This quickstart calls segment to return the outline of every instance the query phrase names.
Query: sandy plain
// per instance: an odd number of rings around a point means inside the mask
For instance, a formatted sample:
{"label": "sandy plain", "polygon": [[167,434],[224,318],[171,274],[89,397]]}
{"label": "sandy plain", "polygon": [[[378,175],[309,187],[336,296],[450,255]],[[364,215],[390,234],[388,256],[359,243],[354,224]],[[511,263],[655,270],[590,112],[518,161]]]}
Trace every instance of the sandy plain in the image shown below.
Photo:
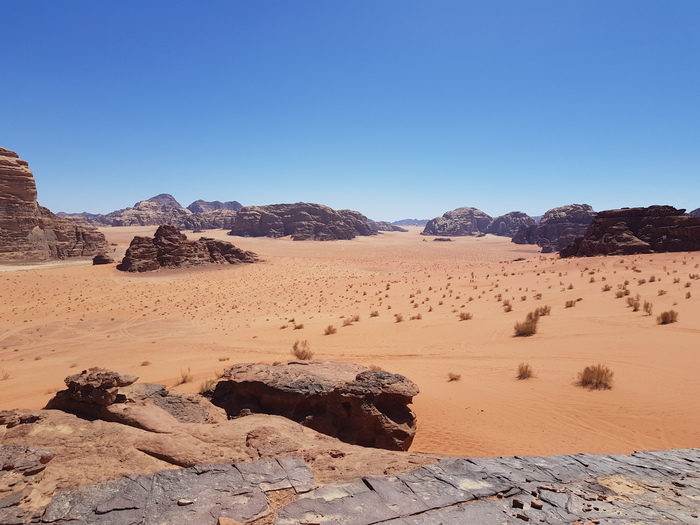
{"label": "sandy plain", "polygon": [[[420,229],[326,243],[229,237],[223,230],[205,233],[261,255],[260,264],[163,271],[137,275],[117,271],[113,265],[92,267],[88,260],[53,265],[0,267],[0,408],[42,408],[66,376],[94,366],[134,372],[144,381],[175,386],[186,371],[195,379],[174,388],[192,392],[226,366],[238,362],[272,362],[291,359],[290,349],[295,340],[308,340],[316,358],[352,361],[403,374],[417,383],[421,391],[412,404],[418,418],[418,432],[411,450],[468,456],[541,455],[568,453],[629,453],[644,450],[700,446],[700,252],[560,260],[556,255],[542,255],[536,246],[518,246],[500,237],[459,238],[443,243],[419,235]],[[611,390],[591,391],[575,385],[578,373],[586,366],[602,363],[615,372]],[[531,337],[513,337],[513,325],[538,306],[551,305],[551,315],[540,319],[538,333]],[[156,228],[103,228],[119,259],[135,234],[150,235]],[[631,295],[653,303],[653,316],[634,310],[614,294],[627,281]],[[678,323],[658,326],[655,316],[671,308],[680,313]],[[530,363],[536,376],[524,381],[515,379],[518,363]],[[459,312],[473,313],[472,320],[459,321]],[[337,334],[323,335],[327,325],[337,327]],[[344,327],[345,319],[358,315],[360,320]],[[504,312],[503,299],[511,300],[512,311]],[[448,381],[449,372],[462,376],[459,381]]]}

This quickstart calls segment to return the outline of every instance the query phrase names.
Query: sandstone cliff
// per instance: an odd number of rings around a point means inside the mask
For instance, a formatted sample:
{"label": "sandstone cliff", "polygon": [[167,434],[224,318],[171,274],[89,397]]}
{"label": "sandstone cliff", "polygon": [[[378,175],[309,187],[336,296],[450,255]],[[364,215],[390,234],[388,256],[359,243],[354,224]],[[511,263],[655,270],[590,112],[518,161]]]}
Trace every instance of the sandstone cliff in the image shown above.
{"label": "sandstone cliff", "polygon": [[484,212],[476,208],[470,207],[461,207],[454,210],[446,212],[442,217],[437,217],[429,221],[421,234],[426,235],[453,236],[464,236],[477,235],[485,233],[492,221],[492,218]]}
{"label": "sandstone cliff", "polygon": [[504,236],[512,238],[522,226],[526,227],[535,225],[535,220],[524,212],[517,211],[513,211],[494,219],[485,232],[488,233],[500,236]]}
{"label": "sandstone cliff", "polygon": [[700,208],[698,208],[688,213],[689,215],[697,217],[700,217]]}
{"label": "sandstone cliff", "polygon": [[370,220],[369,222],[374,231],[380,232],[385,231],[408,232],[408,230],[400,226],[384,221],[374,221]]}
{"label": "sandstone cliff", "polygon": [[644,208],[626,208],[614,210],[601,211],[593,221],[584,236],[578,238],[569,246],[560,252],[562,257],[606,255],[620,255],[659,252],[695,251],[700,250],[700,218],[684,214],[685,210],[675,208],[671,206],[652,206]]}
{"label": "sandstone cliff", "polygon": [[543,254],[561,250],[573,242],[576,237],[583,236],[596,214],[590,205],[584,204],[572,204],[551,209],[542,216],[539,225],[521,226],[511,241],[517,244],[536,244],[541,247]]}
{"label": "sandstone cliff", "polygon": [[196,241],[187,240],[186,236],[171,226],[164,225],[159,227],[153,238],[138,236],[134,237],[121,264],[116,268],[123,271],[138,272],[151,271],[163,268],[174,268],[194,266],[209,264],[235,264],[243,262],[251,263],[257,261],[257,255],[252,252],[242,250],[227,242],[203,237]]}
{"label": "sandstone cliff", "polygon": [[278,237],[291,236],[293,240],[348,240],[358,236],[367,236],[376,234],[365,216],[358,212],[350,210],[335,210],[323,205],[311,203],[296,203],[244,207],[238,212],[230,235],[256,237]]}
{"label": "sandstone cliff", "polygon": [[238,211],[243,207],[238,201],[226,201],[228,202],[214,201],[209,202],[201,200],[197,200],[186,207],[193,213],[205,213],[219,210]]}
{"label": "sandstone cliff", "polygon": [[35,181],[27,162],[19,158],[15,152],[0,147],[0,261],[61,259],[71,257],[92,256],[109,251],[109,247],[103,235],[93,227],[83,224],[77,224],[57,216],[38,204]]}

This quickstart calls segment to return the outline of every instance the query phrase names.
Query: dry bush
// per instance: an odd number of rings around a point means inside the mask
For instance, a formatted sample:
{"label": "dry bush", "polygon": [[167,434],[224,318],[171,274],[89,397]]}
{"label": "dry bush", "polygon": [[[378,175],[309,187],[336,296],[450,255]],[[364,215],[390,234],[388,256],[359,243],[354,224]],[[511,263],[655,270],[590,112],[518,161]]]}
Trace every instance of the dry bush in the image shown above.
{"label": "dry bush", "polygon": [[608,389],[612,388],[613,373],[607,366],[600,364],[592,366],[589,366],[579,373],[577,384],[580,386],[591,389]]}
{"label": "dry bush", "polygon": [[662,296],[666,294],[667,292],[666,290],[660,289],[658,291],[658,296]]}
{"label": "dry bush", "polygon": [[372,311],[371,311],[369,316],[372,318],[374,317],[378,317],[379,315],[379,314],[378,310],[374,310]]}
{"label": "dry bush", "polygon": [[646,283],[648,281],[645,279],[638,279],[638,285],[642,285]]}
{"label": "dry bush", "polygon": [[187,371],[181,370],[180,377],[180,378],[176,384],[177,385],[188,383],[193,381],[193,376],[189,367],[188,367]]}
{"label": "dry bush", "polygon": [[218,360],[220,362],[222,362],[230,360],[230,357],[219,357]]}
{"label": "dry bush", "polygon": [[199,394],[207,397],[211,397],[218,382],[217,380],[213,379],[208,379],[200,384],[199,389]]}
{"label": "dry bush", "polygon": [[149,361],[142,361],[141,364],[141,366],[150,366],[151,364],[151,362]]}
{"label": "dry bush", "polygon": [[612,288],[612,286],[608,284],[606,284],[602,289],[603,292],[606,292],[611,290]]}
{"label": "dry bush", "polygon": [[517,379],[522,380],[528,379],[532,377],[534,373],[532,368],[529,363],[520,363],[518,366],[517,375]]}
{"label": "dry bush", "polygon": [[644,301],[643,308],[645,313],[650,316],[652,315],[653,305],[654,304],[648,301]]}
{"label": "dry bush", "polygon": [[421,320],[422,318],[422,316],[419,312],[418,314],[410,317],[410,320]]}
{"label": "dry bush", "polygon": [[534,335],[537,331],[537,321],[526,321],[524,322],[519,322],[514,325],[515,337],[525,337]]}
{"label": "dry bush", "polygon": [[472,314],[468,312],[460,312],[458,316],[459,320],[461,321],[470,320],[473,318],[473,314]]}
{"label": "dry bush", "polygon": [[546,316],[550,315],[551,311],[551,306],[541,306],[543,307],[539,307],[535,310],[535,314],[539,317],[542,316]]}
{"label": "dry bush", "polygon": [[687,292],[686,293],[685,298],[687,299],[691,298],[691,292],[689,291]]}
{"label": "dry bush", "polygon": [[656,278],[653,274],[651,277],[650,275],[649,282],[652,283],[656,281]]}
{"label": "dry bush", "polygon": [[345,318],[342,323],[343,328],[344,327],[353,325],[352,324],[352,320],[349,318]]}
{"label": "dry bush", "polygon": [[577,301],[573,300],[567,300],[565,304],[565,308],[568,308],[575,307]]}
{"label": "dry bush", "polygon": [[668,310],[670,311],[665,311],[660,314],[657,318],[657,323],[662,325],[669,324],[677,322],[678,318],[678,313],[674,310]]}
{"label": "dry bush", "polygon": [[294,330],[299,330],[304,328],[304,324],[302,323],[298,323],[300,324],[294,324]]}
{"label": "dry bush", "polygon": [[333,325],[329,325],[325,328],[324,333],[324,335],[331,335],[336,333],[337,331],[337,327],[336,329]]}
{"label": "dry bush", "polygon": [[371,364],[370,364],[368,368],[373,371],[383,371],[383,368],[377,365]]}
{"label": "dry bush", "polygon": [[451,373],[448,373],[448,382],[453,382],[458,381],[461,379],[461,375],[453,372],[449,372]]}
{"label": "dry bush", "polygon": [[0,380],[4,381],[10,378],[10,372],[3,369],[0,369]]}
{"label": "dry bush", "polygon": [[635,312],[639,310],[641,305],[640,297],[638,294],[635,298],[629,297],[628,296],[627,301],[627,305],[632,308],[634,312]]}
{"label": "dry bush", "polygon": [[350,318],[352,322],[359,322],[360,320],[360,316],[356,314],[356,315],[351,316]]}
{"label": "dry bush", "polygon": [[395,319],[395,322],[398,323],[402,322],[404,320],[403,315],[399,313],[394,315]]}
{"label": "dry bush", "polygon": [[311,350],[310,344],[307,339],[302,341],[298,340],[293,344],[291,352],[297,360],[311,360],[314,354]]}
{"label": "dry bush", "polygon": [[534,299],[537,300],[541,300],[542,298],[542,293],[538,293],[534,295]]}

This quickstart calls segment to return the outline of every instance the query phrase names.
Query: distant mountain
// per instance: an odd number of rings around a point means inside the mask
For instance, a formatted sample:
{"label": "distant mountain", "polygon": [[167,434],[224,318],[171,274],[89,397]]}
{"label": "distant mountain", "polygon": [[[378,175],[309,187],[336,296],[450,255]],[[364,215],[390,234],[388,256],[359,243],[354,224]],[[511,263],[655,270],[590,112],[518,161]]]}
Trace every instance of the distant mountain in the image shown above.
{"label": "distant mountain", "polygon": [[237,201],[229,201],[225,202],[217,201],[211,201],[197,200],[186,207],[193,213],[205,213],[220,210],[238,211],[243,207],[242,204]]}
{"label": "distant mountain", "polygon": [[688,213],[688,215],[699,217],[700,217],[700,208],[698,208]]}
{"label": "distant mountain", "polygon": [[368,219],[368,222],[373,229],[378,232],[387,231],[408,232],[408,230],[400,226],[384,221],[374,221]]}
{"label": "distant mountain", "polygon": [[401,220],[395,221],[390,224],[397,226],[419,226],[424,227],[429,221],[429,219],[405,219]]}

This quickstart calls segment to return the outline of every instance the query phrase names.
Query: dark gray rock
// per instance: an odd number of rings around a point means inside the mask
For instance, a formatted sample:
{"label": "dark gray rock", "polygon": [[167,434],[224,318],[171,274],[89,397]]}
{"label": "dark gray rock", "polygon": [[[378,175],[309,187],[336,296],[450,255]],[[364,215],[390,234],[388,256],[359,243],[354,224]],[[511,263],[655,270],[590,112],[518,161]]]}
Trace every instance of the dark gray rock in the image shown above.
{"label": "dark gray rock", "polygon": [[551,209],[547,211],[537,225],[521,226],[511,240],[517,244],[536,244],[541,247],[543,253],[548,253],[559,251],[568,246],[578,237],[584,234],[595,217],[596,213],[589,204],[572,204]]}

